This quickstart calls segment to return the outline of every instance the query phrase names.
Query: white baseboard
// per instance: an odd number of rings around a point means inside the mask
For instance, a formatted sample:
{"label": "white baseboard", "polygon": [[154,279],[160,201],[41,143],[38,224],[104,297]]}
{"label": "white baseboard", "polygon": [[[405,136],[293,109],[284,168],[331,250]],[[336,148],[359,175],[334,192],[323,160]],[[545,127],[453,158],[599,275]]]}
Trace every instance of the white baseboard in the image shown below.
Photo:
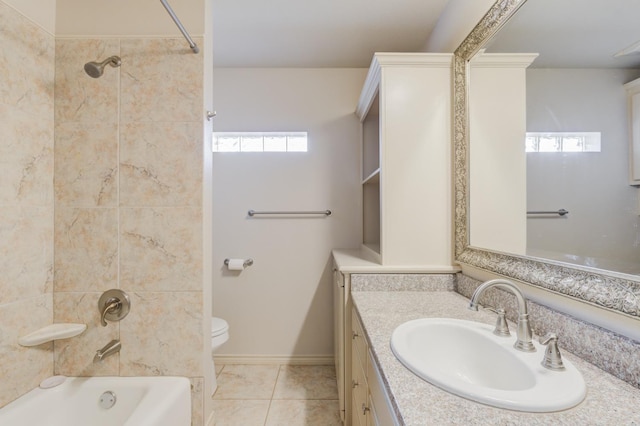
{"label": "white baseboard", "polygon": [[266,364],[289,365],[334,365],[334,358],[332,355],[306,356],[278,356],[256,355],[213,355],[214,363],[219,365],[230,364]]}

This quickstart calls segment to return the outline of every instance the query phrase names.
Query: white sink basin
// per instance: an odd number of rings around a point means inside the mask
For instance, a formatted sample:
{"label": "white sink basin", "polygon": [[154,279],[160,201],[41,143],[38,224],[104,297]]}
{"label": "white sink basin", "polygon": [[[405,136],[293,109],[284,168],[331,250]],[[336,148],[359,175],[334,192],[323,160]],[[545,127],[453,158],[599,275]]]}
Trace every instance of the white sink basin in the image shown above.
{"label": "white sink basin", "polygon": [[570,362],[563,358],[565,371],[552,371],[540,365],[546,348],[534,342],[537,351],[532,353],[521,352],[512,347],[516,338],[512,330],[512,337],[501,337],[494,335],[492,326],[476,322],[446,318],[426,318],[406,322],[397,327],[391,336],[391,349],[403,365],[423,379],[447,391],[474,401],[497,407],[520,411],[535,412],[552,412],[570,408],[580,403],[587,394],[583,376]]}

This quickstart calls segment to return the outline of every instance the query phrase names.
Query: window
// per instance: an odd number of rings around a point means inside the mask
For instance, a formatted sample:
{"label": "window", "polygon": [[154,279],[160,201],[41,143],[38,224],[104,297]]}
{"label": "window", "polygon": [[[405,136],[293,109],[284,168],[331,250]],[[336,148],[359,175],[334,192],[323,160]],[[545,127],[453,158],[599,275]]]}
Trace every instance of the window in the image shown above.
{"label": "window", "polygon": [[307,152],[307,132],[213,132],[213,152]]}
{"label": "window", "polygon": [[526,132],[526,152],[601,152],[601,132]]}

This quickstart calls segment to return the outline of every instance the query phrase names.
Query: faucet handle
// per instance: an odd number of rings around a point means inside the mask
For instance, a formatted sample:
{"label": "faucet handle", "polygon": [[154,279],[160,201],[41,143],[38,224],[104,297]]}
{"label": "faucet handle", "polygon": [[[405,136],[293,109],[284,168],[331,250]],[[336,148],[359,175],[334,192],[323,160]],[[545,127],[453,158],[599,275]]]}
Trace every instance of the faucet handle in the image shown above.
{"label": "faucet handle", "polygon": [[554,333],[549,333],[540,338],[540,344],[548,346],[545,352],[544,357],[541,363],[542,366],[548,369],[556,371],[561,371],[565,370],[562,360],[560,352],[557,345],[558,339],[557,335]]}
{"label": "faucet handle", "polygon": [[510,336],[510,333],[506,319],[506,313],[504,309],[500,308],[496,308],[487,307],[484,308],[497,314],[497,317],[495,327],[493,334],[498,335],[496,336],[506,337]]}
{"label": "faucet handle", "polygon": [[98,303],[98,307],[100,314],[100,320],[103,327],[107,326],[106,320],[113,321],[119,321],[125,317],[126,317],[130,310],[131,302],[129,296],[123,291],[119,289],[111,289],[104,292],[100,297]]}

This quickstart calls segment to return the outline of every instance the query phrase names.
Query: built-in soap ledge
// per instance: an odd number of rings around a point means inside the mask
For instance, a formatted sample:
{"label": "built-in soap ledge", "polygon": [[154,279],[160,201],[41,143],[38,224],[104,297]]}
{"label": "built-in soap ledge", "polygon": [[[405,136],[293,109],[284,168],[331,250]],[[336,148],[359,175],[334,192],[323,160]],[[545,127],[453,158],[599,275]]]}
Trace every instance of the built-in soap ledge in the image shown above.
{"label": "built-in soap ledge", "polygon": [[72,323],[57,323],[49,325],[18,339],[18,343],[23,346],[36,346],[50,341],[74,337],[85,331],[87,327],[86,324]]}

